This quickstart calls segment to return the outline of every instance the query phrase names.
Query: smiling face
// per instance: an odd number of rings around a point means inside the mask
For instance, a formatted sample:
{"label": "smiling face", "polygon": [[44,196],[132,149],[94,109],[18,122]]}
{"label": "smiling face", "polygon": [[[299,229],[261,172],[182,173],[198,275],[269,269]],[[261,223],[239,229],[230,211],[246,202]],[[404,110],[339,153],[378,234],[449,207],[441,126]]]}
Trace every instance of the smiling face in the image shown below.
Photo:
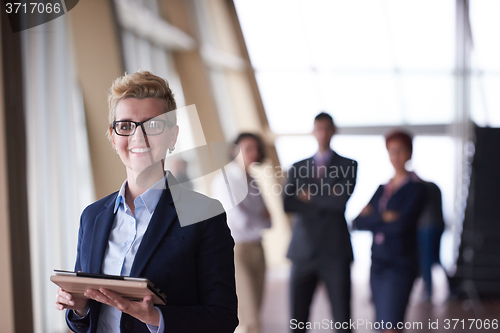
{"label": "smiling face", "polygon": [[[137,178],[140,173],[157,164],[163,168],[163,161],[166,156],[167,150],[175,145],[178,132],[178,126],[170,127],[166,125],[163,133],[156,135],[145,135],[141,126],[137,127],[135,133],[129,136],[118,136],[115,131],[111,129],[112,140],[115,148],[127,170],[127,175],[129,179],[132,177]],[[127,98],[120,101],[116,107],[116,121],[131,121],[140,122],[154,118],[161,120],[166,120],[165,108],[164,104],[160,99],[154,98],[147,98],[141,99],[131,98]]]}

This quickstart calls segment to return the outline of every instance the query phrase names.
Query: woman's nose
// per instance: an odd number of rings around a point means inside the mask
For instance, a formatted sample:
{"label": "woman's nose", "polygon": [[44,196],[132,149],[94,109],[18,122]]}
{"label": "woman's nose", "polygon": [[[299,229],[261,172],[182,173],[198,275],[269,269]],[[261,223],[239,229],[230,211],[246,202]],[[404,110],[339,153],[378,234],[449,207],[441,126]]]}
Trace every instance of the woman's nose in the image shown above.
{"label": "woman's nose", "polygon": [[147,141],[147,138],[145,133],[143,130],[142,126],[138,126],[134,134],[130,136],[131,140],[136,141]]}

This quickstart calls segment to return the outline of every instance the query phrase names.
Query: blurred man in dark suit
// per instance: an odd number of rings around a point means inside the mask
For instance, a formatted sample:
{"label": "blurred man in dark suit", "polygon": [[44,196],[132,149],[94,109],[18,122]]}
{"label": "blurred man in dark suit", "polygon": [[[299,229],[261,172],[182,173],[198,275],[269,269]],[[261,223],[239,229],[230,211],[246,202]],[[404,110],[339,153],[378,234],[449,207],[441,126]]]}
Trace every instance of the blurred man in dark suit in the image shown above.
{"label": "blurred man in dark suit", "polygon": [[291,314],[290,328],[295,332],[306,332],[304,323],[308,321],[310,304],[318,282],[323,281],[326,285],[331,305],[332,312],[338,332],[349,332],[351,286],[350,275],[350,267],[353,257],[349,232],[344,215],[346,204],[354,189],[357,171],[357,162],[343,157],[331,150],[330,142],[336,130],[332,117],[328,114],[323,112],[315,117],[313,134],[318,142],[318,151],[314,156],[298,162],[290,169],[288,181],[284,189],[284,211],[296,214],[291,243],[287,255],[292,261],[290,288]]}

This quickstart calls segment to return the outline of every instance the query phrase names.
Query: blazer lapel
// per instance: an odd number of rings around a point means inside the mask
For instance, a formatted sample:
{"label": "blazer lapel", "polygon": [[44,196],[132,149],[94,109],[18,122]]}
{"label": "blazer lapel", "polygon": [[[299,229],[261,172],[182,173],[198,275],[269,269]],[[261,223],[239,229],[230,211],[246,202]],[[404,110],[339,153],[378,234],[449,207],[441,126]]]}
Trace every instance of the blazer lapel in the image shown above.
{"label": "blazer lapel", "polygon": [[106,248],[108,243],[109,236],[115,218],[114,209],[114,203],[116,199],[116,194],[105,204],[106,209],[96,216],[94,227],[93,229],[92,244],[90,251],[90,261],[88,269],[88,273],[94,273],[99,274],[101,271],[102,262],[104,257]]}
{"label": "blazer lapel", "polygon": [[332,166],[336,165],[337,160],[336,162],[338,155],[334,152],[336,151],[332,151],[332,154],[329,160],[326,165],[327,165],[328,168]]}
{"label": "blazer lapel", "polygon": [[312,181],[317,183],[320,182],[326,182],[328,183],[332,181],[329,176],[331,171],[331,167],[335,165],[336,159],[337,154],[333,151],[332,150],[332,155],[329,160],[325,162],[324,167],[326,167],[326,173],[322,177],[318,176],[318,174],[319,170],[315,161],[314,156],[310,157],[309,161],[307,162],[310,166],[310,174],[315,176],[313,177],[309,177]]}
{"label": "blazer lapel", "polygon": [[[306,160],[305,160],[307,171],[308,169],[307,175],[304,177],[299,177],[307,180],[307,183],[315,183],[317,180],[316,174],[317,172],[317,166],[314,159],[314,156],[313,156]],[[297,170],[296,170],[297,172],[299,171]]]}
{"label": "blazer lapel", "polygon": [[134,260],[131,270],[130,276],[140,276],[141,273],[157,247],[160,243],[172,223],[176,219],[177,213],[173,201],[171,193],[167,184],[167,188],[163,193],[158,203],[142,241]]}
{"label": "blazer lapel", "polygon": [[[342,177],[342,169],[339,167],[338,162],[338,155],[334,152],[336,151],[332,151],[332,155],[326,165],[327,165],[327,172],[326,179],[325,181],[330,184],[333,184],[338,182]],[[333,174],[333,177],[329,177],[332,176]]]}

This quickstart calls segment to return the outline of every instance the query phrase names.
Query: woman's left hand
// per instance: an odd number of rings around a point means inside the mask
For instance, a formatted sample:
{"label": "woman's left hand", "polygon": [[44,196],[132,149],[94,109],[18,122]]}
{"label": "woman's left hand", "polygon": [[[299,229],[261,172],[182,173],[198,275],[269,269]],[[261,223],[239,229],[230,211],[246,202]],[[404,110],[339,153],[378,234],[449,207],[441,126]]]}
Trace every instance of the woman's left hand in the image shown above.
{"label": "woman's left hand", "polygon": [[382,218],[383,222],[388,223],[389,223],[393,222],[399,218],[399,214],[397,211],[391,210],[387,210],[387,211],[383,213]]}
{"label": "woman's left hand", "polygon": [[103,288],[97,290],[89,289],[83,295],[98,302],[112,306],[116,308],[122,312],[126,313],[147,324],[155,326],[158,326],[160,321],[159,314],[155,308],[152,300],[152,296],[149,295],[144,297],[142,301],[131,301],[124,298],[113,292]]}

